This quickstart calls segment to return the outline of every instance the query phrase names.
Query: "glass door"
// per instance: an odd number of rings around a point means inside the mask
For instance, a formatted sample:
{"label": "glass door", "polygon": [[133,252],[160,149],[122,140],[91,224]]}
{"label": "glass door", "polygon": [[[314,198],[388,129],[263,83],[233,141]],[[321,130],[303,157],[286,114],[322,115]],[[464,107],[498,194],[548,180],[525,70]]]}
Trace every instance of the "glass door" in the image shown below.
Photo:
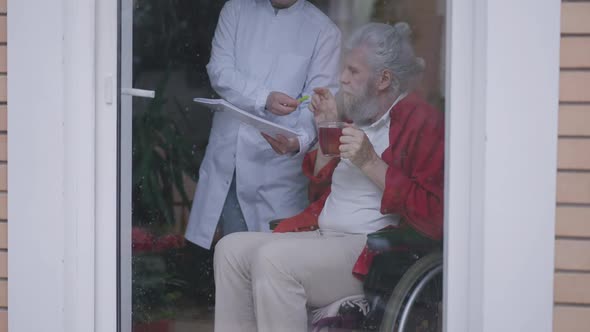
{"label": "glass door", "polygon": [[[211,86],[206,69],[211,53],[211,44],[219,15],[225,1],[164,0],[119,0],[120,14],[120,77],[121,95],[120,142],[119,295],[120,331],[213,331],[214,290],[212,267],[212,251],[199,247],[184,239],[192,200],[198,183],[198,173],[208,142],[213,116],[209,110],[192,102],[194,97],[219,98]],[[371,21],[394,23],[407,20],[414,32],[416,53],[425,59],[427,65],[418,92],[432,105],[442,110],[444,103],[444,0],[415,1],[373,0],[310,0],[342,30],[344,41],[358,26]],[[409,319],[414,323],[427,314],[422,310],[419,316]],[[438,315],[441,308],[427,309]]]}

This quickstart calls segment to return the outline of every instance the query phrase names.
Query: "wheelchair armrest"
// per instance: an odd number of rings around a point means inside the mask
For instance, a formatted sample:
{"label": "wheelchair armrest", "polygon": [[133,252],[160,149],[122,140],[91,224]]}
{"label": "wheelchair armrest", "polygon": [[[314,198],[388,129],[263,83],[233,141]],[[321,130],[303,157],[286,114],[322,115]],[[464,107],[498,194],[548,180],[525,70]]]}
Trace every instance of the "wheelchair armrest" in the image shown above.
{"label": "wheelchair armrest", "polygon": [[378,252],[385,252],[397,248],[406,248],[411,251],[424,252],[429,252],[442,247],[440,241],[436,241],[422,235],[411,228],[389,228],[374,232],[367,235],[367,243],[368,249]]}

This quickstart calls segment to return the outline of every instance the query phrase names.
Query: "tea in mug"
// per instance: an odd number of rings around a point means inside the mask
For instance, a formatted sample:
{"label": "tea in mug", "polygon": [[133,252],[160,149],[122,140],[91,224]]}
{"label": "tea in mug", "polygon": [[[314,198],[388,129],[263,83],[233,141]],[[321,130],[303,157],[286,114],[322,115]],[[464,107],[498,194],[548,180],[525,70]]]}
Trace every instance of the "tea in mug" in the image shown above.
{"label": "tea in mug", "polygon": [[333,157],[341,155],[340,154],[339,148],[340,144],[340,138],[342,135],[342,130],[344,127],[344,122],[325,122],[319,124],[319,142],[321,151],[324,155]]}

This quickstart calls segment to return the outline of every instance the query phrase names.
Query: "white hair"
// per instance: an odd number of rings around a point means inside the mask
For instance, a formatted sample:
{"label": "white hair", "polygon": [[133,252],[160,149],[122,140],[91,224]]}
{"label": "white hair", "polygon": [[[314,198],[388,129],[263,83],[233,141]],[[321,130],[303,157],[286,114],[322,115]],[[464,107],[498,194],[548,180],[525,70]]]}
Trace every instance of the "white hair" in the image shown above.
{"label": "white hair", "polygon": [[423,59],[415,56],[414,50],[410,40],[411,30],[408,24],[404,22],[400,22],[393,25],[381,23],[370,23],[363,26],[353,33],[344,48],[349,51],[355,48],[364,47],[368,50],[367,55],[367,60],[374,70],[374,75],[388,69],[393,75],[392,93],[403,93],[413,89],[419,81],[424,70],[425,64]]}

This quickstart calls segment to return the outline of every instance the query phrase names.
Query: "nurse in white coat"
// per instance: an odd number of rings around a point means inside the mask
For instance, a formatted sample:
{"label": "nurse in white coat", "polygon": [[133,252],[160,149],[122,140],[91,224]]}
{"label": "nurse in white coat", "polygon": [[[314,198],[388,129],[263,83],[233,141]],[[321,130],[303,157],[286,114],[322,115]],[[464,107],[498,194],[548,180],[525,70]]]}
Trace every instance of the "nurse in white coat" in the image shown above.
{"label": "nurse in white coat", "polygon": [[301,168],[304,155],[316,141],[316,130],[312,113],[307,109],[308,101],[300,104],[294,98],[312,94],[312,88],[326,86],[337,92],[341,35],[338,28],[316,7],[304,0],[229,0],[222,9],[212,44],[212,53],[207,69],[213,88],[221,97],[244,110],[295,130],[299,135],[297,140],[267,141],[260,132],[221,112],[214,115],[212,128],[205,156],[199,171],[199,178],[185,237],[190,241],[204,248],[210,248],[217,227],[220,222],[223,234],[239,231],[268,231],[270,220],[289,217],[302,211],[307,205],[307,182]]}

